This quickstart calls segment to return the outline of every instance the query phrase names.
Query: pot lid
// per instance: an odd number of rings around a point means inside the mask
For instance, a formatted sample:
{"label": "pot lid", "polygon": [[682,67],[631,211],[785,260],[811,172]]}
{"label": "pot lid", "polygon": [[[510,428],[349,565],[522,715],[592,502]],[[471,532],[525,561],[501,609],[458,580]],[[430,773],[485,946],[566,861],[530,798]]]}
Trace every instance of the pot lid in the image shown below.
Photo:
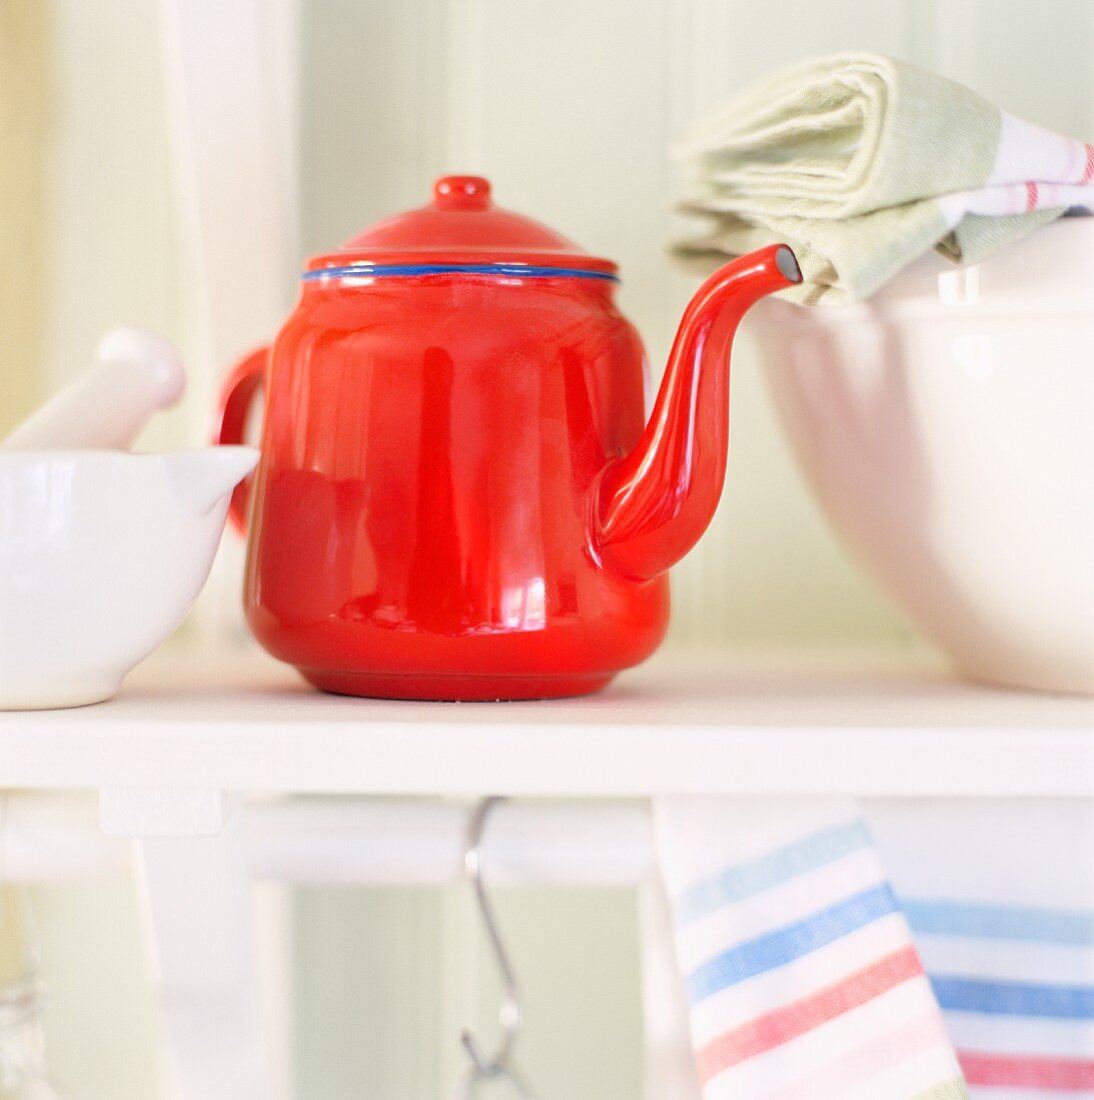
{"label": "pot lid", "polygon": [[[494,205],[488,180],[474,176],[445,176],[434,183],[432,203],[380,220],[345,243],[340,250],[314,258],[308,265],[310,276],[342,274],[345,267],[384,268],[391,274],[420,274],[423,264],[491,269],[495,264],[505,268],[546,268],[551,273],[571,273],[610,279],[618,268],[610,261],[594,257],[572,241],[535,220]],[[503,270],[502,274],[522,274]]]}

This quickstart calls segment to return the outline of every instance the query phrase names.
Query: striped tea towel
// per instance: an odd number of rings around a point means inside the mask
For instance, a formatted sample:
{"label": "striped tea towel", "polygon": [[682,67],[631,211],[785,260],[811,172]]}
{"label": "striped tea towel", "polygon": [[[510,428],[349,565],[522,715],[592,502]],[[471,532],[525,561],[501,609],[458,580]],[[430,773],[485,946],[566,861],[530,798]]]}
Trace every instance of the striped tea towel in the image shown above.
{"label": "striped tea towel", "polygon": [[784,295],[805,304],[838,304],[867,298],[908,263],[932,247],[958,262],[974,263],[1071,208],[1094,210],[1094,146],[1056,134],[1010,115],[967,88],[907,63],[866,52],[808,60],[754,85],[695,130],[679,149],[692,179],[681,208],[712,218],[710,230],[676,245],[679,254],[740,254],[781,239],[793,246],[806,279]]}
{"label": "striped tea towel", "polygon": [[656,801],[655,818],[660,864],[673,911],[677,952],[689,1003],[692,1038],[704,1100],[956,1100],[968,1095],[928,980],[858,810],[852,801],[824,799],[666,799]]}
{"label": "striped tea towel", "polygon": [[982,1100],[1077,1100],[1094,1098],[1094,805],[1081,801],[987,800],[965,805],[951,802],[881,803],[867,807],[871,829],[917,943],[973,1097]]}

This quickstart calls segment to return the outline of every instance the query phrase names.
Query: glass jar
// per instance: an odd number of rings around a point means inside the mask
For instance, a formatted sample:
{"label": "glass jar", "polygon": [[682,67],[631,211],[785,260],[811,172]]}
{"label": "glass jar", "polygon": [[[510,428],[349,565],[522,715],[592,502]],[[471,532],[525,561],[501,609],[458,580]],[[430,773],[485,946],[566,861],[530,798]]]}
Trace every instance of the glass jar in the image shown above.
{"label": "glass jar", "polygon": [[45,1046],[41,1015],[45,989],[38,976],[39,942],[32,917],[29,891],[24,886],[0,885],[0,1100],[65,1100],[64,1094],[50,1082],[45,1061]]}
{"label": "glass jar", "polygon": [[45,1062],[45,1046],[41,1019],[42,987],[34,977],[0,987],[0,1100],[64,1100],[64,1095],[49,1080]]}

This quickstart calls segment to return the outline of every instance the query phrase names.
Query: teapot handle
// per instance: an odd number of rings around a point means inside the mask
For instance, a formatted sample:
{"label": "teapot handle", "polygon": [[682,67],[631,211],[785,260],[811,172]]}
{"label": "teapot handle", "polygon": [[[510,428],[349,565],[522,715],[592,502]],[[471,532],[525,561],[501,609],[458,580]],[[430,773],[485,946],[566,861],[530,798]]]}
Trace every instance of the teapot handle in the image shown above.
{"label": "teapot handle", "polygon": [[[221,390],[218,418],[219,426],[215,433],[215,442],[224,445],[238,445],[244,442],[243,435],[253,402],[263,384],[270,348],[265,346],[251,352],[236,364],[226,378]],[[230,521],[240,534],[246,534],[253,477],[252,473],[240,482],[234,489],[229,508]]]}

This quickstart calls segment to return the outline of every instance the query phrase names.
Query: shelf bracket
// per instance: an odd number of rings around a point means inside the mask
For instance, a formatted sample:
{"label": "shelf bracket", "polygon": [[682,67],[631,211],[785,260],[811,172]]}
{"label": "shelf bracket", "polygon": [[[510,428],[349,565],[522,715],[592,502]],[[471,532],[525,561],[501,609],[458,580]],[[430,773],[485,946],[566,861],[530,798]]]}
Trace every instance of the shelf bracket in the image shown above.
{"label": "shelf bracket", "polygon": [[100,819],[106,833],[130,837],[136,844],[135,863],[153,975],[160,1001],[168,1055],[168,1097],[175,1100],[258,1100],[277,1096],[264,1031],[257,976],[254,911],[242,837],[242,808],[238,800],[218,790],[110,789],[100,791]]}

